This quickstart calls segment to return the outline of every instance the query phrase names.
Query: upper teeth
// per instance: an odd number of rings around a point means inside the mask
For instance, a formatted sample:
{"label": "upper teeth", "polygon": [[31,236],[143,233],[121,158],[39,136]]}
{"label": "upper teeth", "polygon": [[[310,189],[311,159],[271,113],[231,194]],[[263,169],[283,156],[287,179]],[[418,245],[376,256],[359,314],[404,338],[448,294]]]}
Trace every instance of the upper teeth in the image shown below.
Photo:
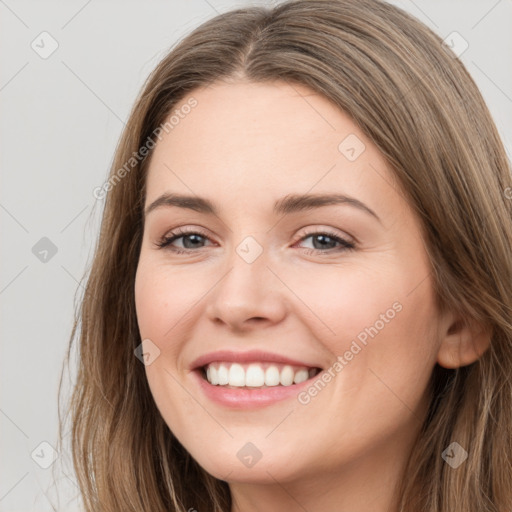
{"label": "upper teeth", "polygon": [[264,363],[252,363],[245,365],[226,362],[218,363],[207,364],[206,371],[206,377],[209,383],[213,385],[226,385],[238,387],[242,387],[246,386],[251,387],[274,386],[282,385],[287,386],[305,381],[316,373],[315,368],[299,367],[294,367],[290,365],[284,365]]}

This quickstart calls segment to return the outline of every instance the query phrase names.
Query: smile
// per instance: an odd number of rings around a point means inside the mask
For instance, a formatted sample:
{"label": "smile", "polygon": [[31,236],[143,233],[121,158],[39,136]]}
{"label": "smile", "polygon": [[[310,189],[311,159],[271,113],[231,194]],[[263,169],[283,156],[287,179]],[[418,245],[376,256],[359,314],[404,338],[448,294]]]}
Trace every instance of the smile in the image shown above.
{"label": "smile", "polygon": [[302,366],[294,366],[286,364],[263,362],[256,362],[243,364],[232,362],[212,362],[202,368],[202,375],[211,385],[222,386],[228,388],[263,388],[281,386],[289,387],[295,384],[299,384],[317,375],[322,370],[319,368],[313,368]]}
{"label": "smile", "polygon": [[323,371],[319,360],[310,354],[305,354],[302,360],[291,358],[287,355],[258,350],[251,350],[241,351],[225,349],[204,354],[192,361],[189,366],[190,374],[198,388],[198,392],[210,401],[225,408],[244,410],[257,409],[275,404],[284,400],[294,400],[301,391],[308,386],[317,375]]}

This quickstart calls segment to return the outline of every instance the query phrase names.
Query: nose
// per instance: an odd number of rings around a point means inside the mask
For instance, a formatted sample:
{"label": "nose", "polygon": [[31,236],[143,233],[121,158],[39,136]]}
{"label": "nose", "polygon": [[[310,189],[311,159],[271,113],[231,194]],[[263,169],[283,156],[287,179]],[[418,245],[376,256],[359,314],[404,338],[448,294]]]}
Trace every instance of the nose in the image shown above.
{"label": "nose", "polygon": [[279,323],[285,317],[287,308],[286,287],[279,278],[275,270],[269,267],[269,262],[264,251],[254,262],[249,262],[235,252],[230,259],[228,269],[210,292],[206,312],[210,320],[218,324],[224,325],[235,331],[245,331],[260,327],[273,325]]}

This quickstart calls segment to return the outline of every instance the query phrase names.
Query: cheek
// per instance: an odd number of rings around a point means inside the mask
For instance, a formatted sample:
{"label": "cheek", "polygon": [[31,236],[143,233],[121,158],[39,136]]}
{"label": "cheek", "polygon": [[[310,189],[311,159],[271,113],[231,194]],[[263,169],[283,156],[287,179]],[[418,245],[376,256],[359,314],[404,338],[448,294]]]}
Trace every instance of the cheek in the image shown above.
{"label": "cheek", "polygon": [[146,377],[155,403],[162,416],[179,439],[186,438],[187,426],[187,419],[197,414],[197,405],[179,382],[182,377],[177,371],[175,363],[179,357],[183,342],[187,337],[183,330],[186,324],[183,320],[197,299],[199,291],[192,286],[185,286],[185,281],[179,271],[170,272],[169,268],[141,255],[135,281],[135,303],[140,335],[142,340],[150,340],[158,349],[158,356],[153,359],[151,363],[145,366]]}
{"label": "cheek", "polygon": [[206,284],[199,276],[197,272],[191,274],[179,267],[172,269],[158,262],[153,262],[148,258],[147,260],[141,259],[137,272],[135,283],[135,304],[141,337],[155,338],[161,340],[170,337],[173,329],[179,330],[181,322],[204,294]]}
{"label": "cheek", "polygon": [[[281,270],[281,276],[300,301],[295,300],[291,315],[296,315],[313,333],[315,338],[328,347],[333,354],[339,354],[348,349],[352,340],[358,337],[364,341],[366,330],[377,323],[379,332],[395,318],[399,316],[396,310],[399,306],[401,295],[401,281],[404,277],[397,271],[393,276],[390,269],[368,265],[363,268],[348,264],[334,269],[329,263],[303,272]],[[382,314],[386,323],[381,320]]]}
{"label": "cheek", "polygon": [[435,304],[428,283],[423,290],[417,290],[412,294],[401,299],[402,310],[396,316],[382,331],[382,342],[376,343],[372,361],[372,367],[376,375],[384,377],[388,386],[407,402],[414,403],[425,387],[435,364],[438,347],[436,313]]}
{"label": "cheek", "polygon": [[375,406],[378,410],[388,406],[390,411],[402,408],[401,401],[413,407],[421,400],[434,366],[438,348],[435,300],[431,280],[426,280],[418,286],[416,275],[423,275],[423,268],[418,265],[414,272],[398,266],[357,269],[340,269],[334,280],[332,270],[323,272],[318,270],[305,276],[295,277],[294,289],[299,297],[307,297],[307,306],[314,315],[308,325],[315,339],[319,340],[333,356],[332,370],[334,386],[340,396],[354,395],[363,407],[360,412],[362,418],[367,409]]}
{"label": "cheek", "polygon": [[[387,294],[382,287],[376,287],[371,307],[352,308],[353,318],[347,321],[350,326],[346,336],[338,346],[338,354],[343,355],[342,379],[336,379],[340,395],[353,394],[352,411],[355,417],[362,418],[368,415],[368,411],[374,411],[380,418],[380,425],[384,432],[395,425],[411,417],[411,411],[417,411],[414,415],[419,416],[424,404],[425,393],[435,363],[437,352],[436,310],[431,288],[429,283],[424,283],[423,288],[419,288],[412,293],[395,293],[390,289]],[[339,328],[343,328],[340,319]]]}

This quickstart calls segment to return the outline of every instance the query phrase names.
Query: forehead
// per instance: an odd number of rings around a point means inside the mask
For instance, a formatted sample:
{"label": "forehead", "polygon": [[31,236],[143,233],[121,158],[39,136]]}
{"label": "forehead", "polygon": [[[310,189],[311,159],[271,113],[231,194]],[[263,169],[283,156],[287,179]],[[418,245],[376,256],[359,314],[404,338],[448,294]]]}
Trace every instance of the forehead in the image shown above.
{"label": "forehead", "polygon": [[195,141],[191,140],[192,131],[203,150],[239,150],[230,155],[253,149],[263,157],[270,150],[277,148],[292,148],[297,152],[310,150],[314,147],[324,150],[331,149],[332,155],[338,155],[336,142],[343,133],[349,134],[358,129],[349,117],[328,100],[302,85],[283,82],[255,83],[251,82],[239,82],[233,83],[217,82],[209,86],[195,91],[190,94],[175,107],[174,111],[179,113],[190,99],[194,98],[197,104],[171,131],[176,145],[186,142],[188,148]]}
{"label": "forehead", "polygon": [[[325,98],[304,86],[282,82],[266,83],[239,82],[235,83],[218,82],[210,86],[193,91],[177,104],[168,119],[172,119],[172,129],[162,135],[154,150],[148,175],[146,204],[164,191],[173,191],[217,198],[220,203],[233,204],[238,201],[247,207],[251,201],[268,199],[269,204],[277,198],[289,193],[324,193],[333,191],[362,196],[369,202],[377,203],[381,201],[378,196],[393,194],[393,187],[386,192],[383,177],[392,182],[393,178],[381,153],[361,131],[349,116]],[[194,108],[183,108],[188,104],[194,104]]]}

